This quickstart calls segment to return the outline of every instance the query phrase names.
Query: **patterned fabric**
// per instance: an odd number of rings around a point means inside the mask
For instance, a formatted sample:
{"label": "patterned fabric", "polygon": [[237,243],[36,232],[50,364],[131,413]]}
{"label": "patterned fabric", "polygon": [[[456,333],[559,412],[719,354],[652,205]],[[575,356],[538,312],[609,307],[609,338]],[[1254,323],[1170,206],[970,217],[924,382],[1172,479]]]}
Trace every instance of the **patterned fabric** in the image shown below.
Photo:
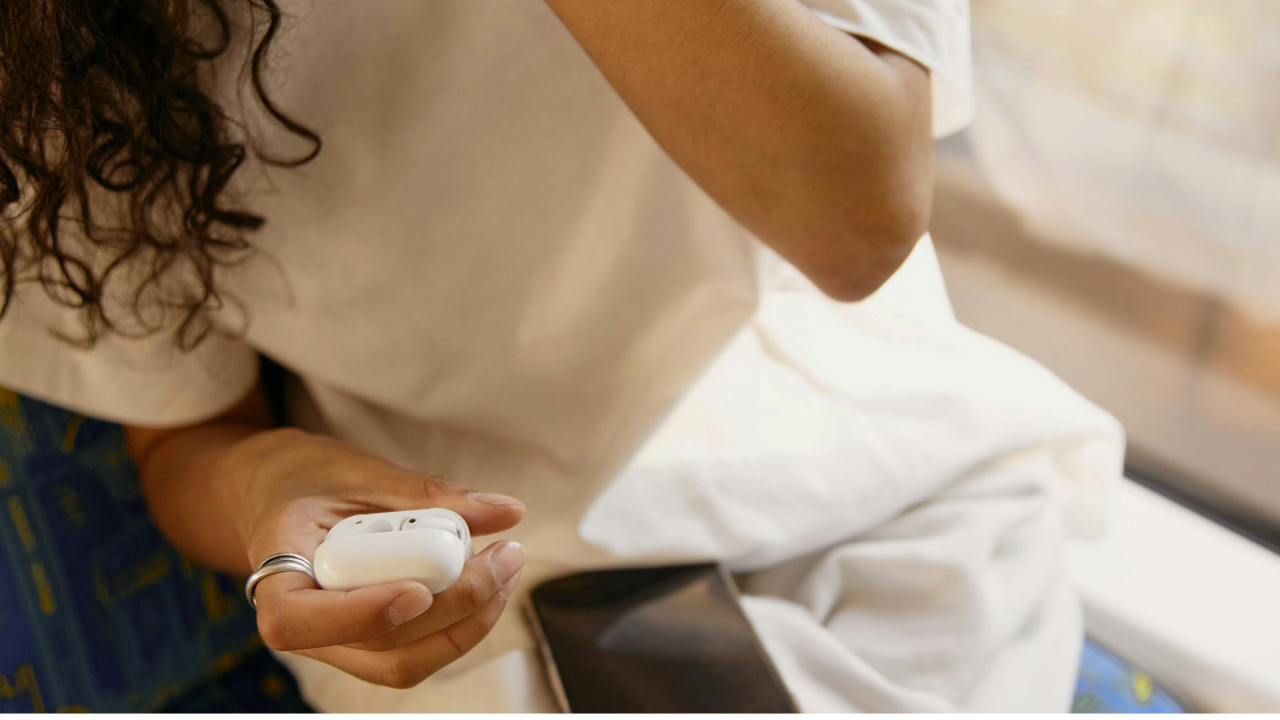
{"label": "patterned fabric", "polygon": [[[136,471],[128,457],[121,428],[0,390],[0,605],[0,713],[89,710],[103,712],[306,712],[291,676],[261,646],[249,606],[243,600],[238,581],[188,563],[169,547],[148,517]],[[1073,712],[1165,713],[1183,711],[1166,691],[1093,642],[1086,642]]]}
{"label": "patterned fabric", "polygon": [[161,713],[309,713],[313,710],[302,700],[295,682],[286,668],[279,664],[265,648],[249,656],[236,668],[210,681],[201,684],[162,708]]}
{"label": "patterned fabric", "polygon": [[1126,663],[1091,640],[1086,640],[1072,713],[1104,713],[1149,714],[1184,713],[1184,709],[1166,690],[1155,684],[1149,676]]}
{"label": "patterned fabric", "polygon": [[302,708],[288,675],[276,666],[277,683],[227,683],[227,674],[212,683],[221,693],[191,694],[198,686],[241,665],[248,656],[261,673],[271,659],[262,651],[252,614],[235,580],[185,562],[165,541],[149,519],[135,470],[127,454],[121,428],[0,390],[0,599],[0,712],[89,710],[115,712],[155,710],[181,694],[193,707],[233,709],[238,696],[256,708],[277,700],[283,708]]}

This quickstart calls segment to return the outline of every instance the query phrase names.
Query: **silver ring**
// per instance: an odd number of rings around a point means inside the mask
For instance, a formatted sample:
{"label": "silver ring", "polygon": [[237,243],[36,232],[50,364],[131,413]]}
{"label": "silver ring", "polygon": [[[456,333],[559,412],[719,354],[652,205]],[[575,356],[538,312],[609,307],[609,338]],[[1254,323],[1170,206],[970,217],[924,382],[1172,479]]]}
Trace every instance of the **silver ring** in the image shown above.
{"label": "silver ring", "polygon": [[259,565],[257,570],[246,581],[245,590],[246,598],[256,610],[256,603],[255,596],[256,587],[262,580],[271,575],[283,572],[300,572],[309,576],[314,580],[315,576],[311,562],[303,556],[293,553],[278,553],[267,558]]}
{"label": "silver ring", "polygon": [[307,558],[299,554],[290,552],[284,552],[272,555],[261,562],[257,568],[261,569],[269,564],[273,564],[282,559],[291,559],[301,563],[308,567],[312,567],[311,561]]}

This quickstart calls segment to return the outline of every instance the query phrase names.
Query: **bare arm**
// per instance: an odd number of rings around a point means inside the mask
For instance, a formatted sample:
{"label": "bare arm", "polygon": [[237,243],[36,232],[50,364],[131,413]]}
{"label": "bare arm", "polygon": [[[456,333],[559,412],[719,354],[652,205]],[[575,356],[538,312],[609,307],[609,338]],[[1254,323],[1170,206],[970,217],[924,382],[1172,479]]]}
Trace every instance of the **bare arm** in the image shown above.
{"label": "bare arm", "polygon": [[661,146],[721,205],[835,299],[855,300],[870,294],[896,270],[927,226],[931,203],[932,152],[929,74],[923,67],[885,48],[858,40],[827,25],[796,0],[546,0]]}
{"label": "bare arm", "polygon": [[138,468],[153,517],[163,533],[186,555],[214,569],[242,576],[251,573],[245,540],[245,499],[248,491],[254,458],[272,439],[272,420],[261,387],[257,386],[235,407],[214,420],[188,427],[167,429],[126,427],[129,450]]}

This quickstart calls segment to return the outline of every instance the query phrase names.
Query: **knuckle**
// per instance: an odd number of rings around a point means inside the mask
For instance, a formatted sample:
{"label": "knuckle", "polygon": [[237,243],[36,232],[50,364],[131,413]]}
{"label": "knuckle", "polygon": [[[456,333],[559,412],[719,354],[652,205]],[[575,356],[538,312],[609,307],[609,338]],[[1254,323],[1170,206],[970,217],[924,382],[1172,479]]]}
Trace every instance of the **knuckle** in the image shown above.
{"label": "knuckle", "polygon": [[458,641],[453,632],[446,628],[440,632],[445,640],[446,652],[451,655],[451,662],[465,655],[467,651]]}
{"label": "knuckle", "polygon": [[426,679],[427,674],[413,664],[402,658],[394,658],[385,663],[379,676],[380,684],[396,689],[408,689],[416,686]]}
{"label": "knuckle", "polygon": [[495,608],[491,612],[487,607],[485,612],[477,613],[474,617],[476,624],[472,629],[475,635],[480,639],[486,638],[496,625],[501,616],[501,605],[495,604]]}
{"label": "knuckle", "polygon": [[490,607],[488,612],[482,613],[481,621],[486,633],[493,628],[501,617],[506,607],[508,601],[504,598],[496,598]]}
{"label": "knuckle", "polygon": [[473,575],[459,580],[456,584],[458,588],[458,604],[461,611],[468,615],[474,614],[484,607],[491,594],[488,584],[483,578]]}
{"label": "knuckle", "polygon": [[507,600],[499,596],[495,596],[491,601],[484,606],[481,611],[477,612],[474,616],[479,625],[480,635],[485,636],[494,628],[501,617],[507,605]]}
{"label": "knuckle", "polygon": [[328,467],[333,476],[345,484],[354,483],[356,487],[363,487],[367,481],[370,474],[370,466],[366,458],[358,457],[343,456],[334,458],[329,461]]}
{"label": "knuckle", "polygon": [[277,614],[268,612],[258,615],[258,626],[259,634],[266,645],[271,648],[278,651],[285,651],[293,649],[291,635],[288,624],[281,619]]}
{"label": "knuckle", "polygon": [[425,495],[429,496],[435,496],[454,493],[457,490],[458,486],[441,476],[427,474],[422,480],[422,489]]}

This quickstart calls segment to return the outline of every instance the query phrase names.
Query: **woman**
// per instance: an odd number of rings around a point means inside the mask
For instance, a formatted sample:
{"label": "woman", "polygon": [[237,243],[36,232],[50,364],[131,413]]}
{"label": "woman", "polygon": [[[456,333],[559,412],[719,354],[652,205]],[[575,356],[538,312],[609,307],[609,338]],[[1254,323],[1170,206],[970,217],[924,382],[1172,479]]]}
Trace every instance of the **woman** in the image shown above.
{"label": "woman", "polygon": [[[579,527],[664,414],[751,317],[783,259],[835,301],[856,301],[874,292],[903,263],[928,225],[932,134],[952,131],[967,119],[967,11],[960,3],[889,0],[544,0],[444,0],[361,3],[216,0],[15,0],[2,17],[5,318],[0,324],[0,385],[126,425],[156,523],[181,551],[208,565],[244,576],[275,552],[312,553],[330,525],[353,513],[438,506],[460,511],[476,534],[507,533],[469,562],[463,580],[436,598],[413,582],[342,592],[322,591],[302,573],[276,573],[256,587],[259,627],[267,643],[381,686],[411,688],[451,664],[450,678],[478,677],[530,641],[517,621],[500,619],[518,585],[625,554]],[[872,657],[872,672],[891,689],[868,707],[964,706],[976,683],[921,685]],[[291,370],[286,427],[276,427],[259,386],[259,354]],[[468,694],[474,709],[527,708],[527,699],[493,691]],[[947,672],[982,674],[966,654]],[[301,662],[303,680],[328,676]],[[466,690],[428,693],[437,704]]]}

